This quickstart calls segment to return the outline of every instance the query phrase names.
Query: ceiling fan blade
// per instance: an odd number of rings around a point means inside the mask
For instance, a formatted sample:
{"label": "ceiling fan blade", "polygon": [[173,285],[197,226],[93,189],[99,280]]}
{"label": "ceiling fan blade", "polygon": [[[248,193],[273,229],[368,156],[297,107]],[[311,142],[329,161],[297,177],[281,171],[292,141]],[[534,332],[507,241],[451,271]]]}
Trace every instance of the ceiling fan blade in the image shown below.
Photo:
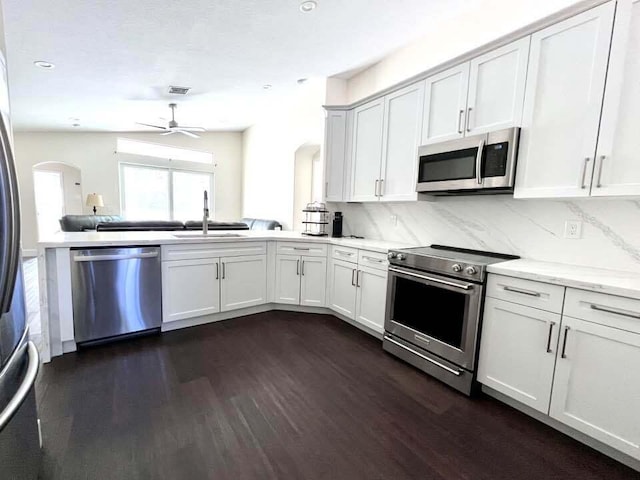
{"label": "ceiling fan blade", "polygon": [[177,129],[179,130],[175,130],[175,131],[183,134],[193,138],[200,138],[200,136],[198,135],[182,129]]}
{"label": "ceiling fan blade", "polygon": [[156,128],[164,130],[168,129],[164,126],[160,126],[151,124],[142,123],[140,122],[136,122],[136,124],[149,127]]}
{"label": "ceiling fan blade", "polygon": [[175,131],[177,130],[167,130],[166,132],[162,133],[159,134],[162,136],[171,135],[177,132]]}
{"label": "ceiling fan blade", "polygon": [[195,132],[201,132],[203,133],[207,131],[202,127],[198,127],[182,126],[177,127],[183,130]]}

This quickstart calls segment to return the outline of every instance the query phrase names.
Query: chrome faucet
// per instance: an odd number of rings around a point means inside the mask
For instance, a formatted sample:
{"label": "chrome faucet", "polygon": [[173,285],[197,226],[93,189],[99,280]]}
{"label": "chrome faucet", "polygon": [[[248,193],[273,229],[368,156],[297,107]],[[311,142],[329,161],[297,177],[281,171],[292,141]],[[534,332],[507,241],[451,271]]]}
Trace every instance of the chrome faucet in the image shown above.
{"label": "chrome faucet", "polygon": [[202,225],[203,235],[207,235],[208,233],[208,221],[209,215],[208,198],[208,194],[206,190],[204,192],[204,200],[203,217],[203,221]]}

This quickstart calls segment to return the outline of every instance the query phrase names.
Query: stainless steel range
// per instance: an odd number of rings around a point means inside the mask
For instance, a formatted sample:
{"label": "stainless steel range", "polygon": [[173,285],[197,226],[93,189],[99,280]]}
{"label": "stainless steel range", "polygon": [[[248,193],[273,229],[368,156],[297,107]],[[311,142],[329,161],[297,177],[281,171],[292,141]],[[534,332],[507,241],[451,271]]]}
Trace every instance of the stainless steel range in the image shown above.
{"label": "stainless steel range", "polygon": [[486,279],[486,267],[490,264],[518,258],[516,256],[433,245],[429,246],[389,251],[389,276],[383,348],[389,352],[450,385],[469,396],[474,389],[478,345]]}

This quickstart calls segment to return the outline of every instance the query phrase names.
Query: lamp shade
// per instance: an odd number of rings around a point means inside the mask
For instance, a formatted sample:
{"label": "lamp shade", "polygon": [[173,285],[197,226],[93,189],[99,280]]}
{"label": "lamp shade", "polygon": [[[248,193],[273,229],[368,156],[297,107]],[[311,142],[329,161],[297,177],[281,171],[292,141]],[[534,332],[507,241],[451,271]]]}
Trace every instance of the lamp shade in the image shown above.
{"label": "lamp shade", "polygon": [[92,207],[102,207],[104,206],[103,199],[102,195],[94,193],[92,193],[87,195],[86,204],[87,206]]}

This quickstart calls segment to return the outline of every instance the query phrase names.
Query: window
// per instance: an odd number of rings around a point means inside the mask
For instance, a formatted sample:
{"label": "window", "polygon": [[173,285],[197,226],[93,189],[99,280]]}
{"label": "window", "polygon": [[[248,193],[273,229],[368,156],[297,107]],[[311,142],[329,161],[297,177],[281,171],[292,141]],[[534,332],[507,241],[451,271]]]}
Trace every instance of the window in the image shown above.
{"label": "window", "polygon": [[213,165],[213,154],[209,152],[176,147],[153,143],[122,138],[117,138],[116,152],[128,154],[146,156],[170,160],[178,160]]}
{"label": "window", "polygon": [[129,220],[202,220],[203,194],[206,189],[209,195],[209,208],[213,213],[213,174],[208,172],[187,171],[168,168],[120,163],[121,172],[120,178],[123,216]]}

